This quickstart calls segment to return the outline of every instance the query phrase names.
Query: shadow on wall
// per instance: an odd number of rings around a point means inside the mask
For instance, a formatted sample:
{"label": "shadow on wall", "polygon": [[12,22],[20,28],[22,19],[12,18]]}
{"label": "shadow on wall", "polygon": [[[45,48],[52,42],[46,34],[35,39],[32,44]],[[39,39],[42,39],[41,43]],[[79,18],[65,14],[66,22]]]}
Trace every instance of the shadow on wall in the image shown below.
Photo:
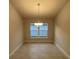
{"label": "shadow on wall", "polygon": [[57,45],[61,48],[62,48],[66,55],[69,57],[70,53],[70,2],[68,2],[60,12],[57,16],[55,20],[55,44]]}
{"label": "shadow on wall", "polygon": [[9,50],[10,54],[11,55],[18,46],[22,44],[23,36],[23,25],[22,20],[20,16],[12,4],[10,2],[10,4],[9,11],[10,9],[9,14],[9,46],[10,44],[9,48],[10,52]]}

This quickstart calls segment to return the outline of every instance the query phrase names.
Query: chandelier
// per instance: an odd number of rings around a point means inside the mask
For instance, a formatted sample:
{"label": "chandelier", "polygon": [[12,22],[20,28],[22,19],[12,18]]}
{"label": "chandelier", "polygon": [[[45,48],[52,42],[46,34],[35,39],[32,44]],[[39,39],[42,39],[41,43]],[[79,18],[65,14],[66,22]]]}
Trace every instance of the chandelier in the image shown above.
{"label": "chandelier", "polygon": [[42,26],[44,24],[39,22],[40,19],[39,11],[40,5],[39,1],[37,4],[38,9],[38,13],[37,20],[38,22],[33,24],[36,25],[38,28],[38,26]]}

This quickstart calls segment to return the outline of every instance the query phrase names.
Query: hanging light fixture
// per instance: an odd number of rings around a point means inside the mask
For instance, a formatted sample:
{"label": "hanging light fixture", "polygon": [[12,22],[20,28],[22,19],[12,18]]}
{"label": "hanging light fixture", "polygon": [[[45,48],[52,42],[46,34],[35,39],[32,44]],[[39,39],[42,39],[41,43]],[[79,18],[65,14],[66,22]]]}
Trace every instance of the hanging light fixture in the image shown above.
{"label": "hanging light fixture", "polygon": [[37,27],[43,25],[43,23],[40,23],[39,20],[40,20],[39,11],[40,3],[37,4],[38,8],[38,14],[37,19],[38,17],[37,21],[39,22],[35,23],[33,24],[37,26]]}
{"label": "hanging light fixture", "polygon": [[42,23],[34,23],[36,26],[40,26],[44,24]]}

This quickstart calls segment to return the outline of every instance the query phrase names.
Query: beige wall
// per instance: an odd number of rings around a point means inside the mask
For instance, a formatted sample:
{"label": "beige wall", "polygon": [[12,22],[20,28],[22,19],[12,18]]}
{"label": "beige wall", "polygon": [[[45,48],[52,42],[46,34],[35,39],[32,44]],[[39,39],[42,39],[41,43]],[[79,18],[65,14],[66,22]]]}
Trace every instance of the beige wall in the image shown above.
{"label": "beige wall", "polygon": [[[46,19],[42,18],[41,17],[40,22],[47,23],[48,23],[48,38],[44,38],[43,40],[37,38],[34,40],[33,41],[31,37],[30,36],[30,23],[34,22],[38,22],[36,20],[38,19],[33,19],[35,20],[31,19],[25,19],[24,22],[24,34],[25,32],[24,37],[24,42],[54,42],[54,25],[53,20],[49,19]],[[53,31],[52,32],[52,30],[53,30]]]}
{"label": "beige wall", "polygon": [[58,44],[69,56],[70,48],[70,4],[69,3],[71,2],[68,2],[60,12],[57,16],[55,20],[55,24],[56,22],[55,27],[55,43]]}
{"label": "beige wall", "polygon": [[23,30],[22,26],[23,28],[22,24],[22,20],[20,16],[13,6],[12,5],[10,2],[9,11],[9,43],[10,47],[9,45],[10,54],[15,48],[16,50],[16,47],[22,43],[23,37]]}

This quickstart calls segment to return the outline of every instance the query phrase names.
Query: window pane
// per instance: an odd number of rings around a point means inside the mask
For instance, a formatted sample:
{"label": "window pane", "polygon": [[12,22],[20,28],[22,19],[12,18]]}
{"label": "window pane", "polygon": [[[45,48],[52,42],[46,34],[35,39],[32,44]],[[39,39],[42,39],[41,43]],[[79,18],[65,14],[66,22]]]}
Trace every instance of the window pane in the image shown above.
{"label": "window pane", "polygon": [[31,24],[31,30],[37,30],[37,27],[35,25]]}
{"label": "window pane", "polygon": [[34,24],[35,23],[31,23],[30,30],[31,32],[31,36],[38,36],[38,32],[37,31],[36,32],[37,28]]}
{"label": "window pane", "polygon": [[39,27],[40,29],[38,30],[48,30],[48,26],[45,26],[43,25]]}
{"label": "window pane", "polygon": [[38,36],[38,32],[36,30],[32,30],[31,32],[31,36]]}
{"label": "window pane", "polygon": [[47,36],[47,31],[45,30],[40,30],[39,33],[40,35],[38,36]]}

